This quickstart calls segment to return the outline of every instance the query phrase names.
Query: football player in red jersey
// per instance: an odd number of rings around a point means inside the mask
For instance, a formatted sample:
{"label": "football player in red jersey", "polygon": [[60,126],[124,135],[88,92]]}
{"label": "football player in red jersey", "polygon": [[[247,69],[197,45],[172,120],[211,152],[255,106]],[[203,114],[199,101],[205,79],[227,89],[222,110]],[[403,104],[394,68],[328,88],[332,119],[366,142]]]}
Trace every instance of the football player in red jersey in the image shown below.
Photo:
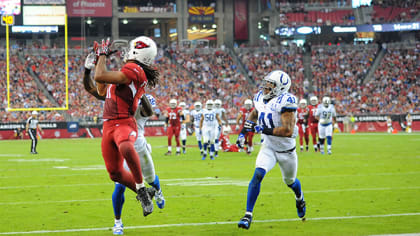
{"label": "football player in red jersey", "polygon": [[219,138],[220,144],[224,152],[239,152],[239,148],[235,145],[232,145],[230,142],[229,133],[231,130],[230,126],[227,125],[223,127],[223,130]]}
{"label": "football player in red jersey", "polygon": [[313,146],[316,153],[318,150],[317,136],[318,132],[318,121],[315,116],[317,107],[318,105],[318,100],[316,96],[312,96],[311,98],[310,96],[310,105],[308,106],[309,110],[308,122],[312,138]]}
{"label": "football player in red jersey", "polygon": [[180,155],[180,140],[181,120],[185,122],[185,119],[183,113],[182,108],[177,106],[177,100],[175,99],[171,99],[169,103],[169,107],[166,109],[165,114],[166,118],[165,125],[166,130],[167,128],[168,144],[168,152],[164,154],[167,155],[171,155],[172,151],[172,136],[176,135],[175,136],[176,144],[176,155]]}
{"label": "football player in red jersey", "polygon": [[308,124],[309,108],[307,107],[307,103],[306,99],[301,99],[299,102],[299,107],[297,110],[297,123],[299,131],[300,151],[303,151],[303,138],[305,139],[306,149],[306,151],[308,151],[309,137],[309,129]]}
{"label": "football player in red jersey", "polygon": [[[137,126],[134,114],[138,106],[138,100],[144,95],[146,85],[150,87],[155,87],[159,79],[159,72],[151,67],[157,53],[157,48],[155,42],[151,39],[145,36],[141,36],[136,38],[129,43],[128,51],[125,56],[125,64],[120,71],[107,71],[106,66],[106,59],[111,54],[110,47],[111,44],[109,40],[102,40],[102,45],[97,48],[97,64],[95,68],[95,74],[94,78],[97,84],[98,96],[105,96],[105,102],[103,116],[103,136],[101,145],[102,153],[106,167],[111,179],[128,187],[132,190],[137,193],[136,197],[141,203],[143,210],[143,215],[146,216],[153,212],[153,205],[147,190],[144,184],[141,170],[139,157],[134,147],[134,143],[137,137]],[[125,170],[123,166],[124,158],[130,170],[130,171]]]}
{"label": "football player in red jersey", "polygon": [[244,101],[244,107],[241,108],[236,120],[236,131],[241,130],[241,131],[238,137],[237,144],[240,149],[244,148],[243,145],[247,145],[247,154],[251,154],[253,150],[253,144],[252,140],[254,135],[254,132],[246,132],[244,129],[244,125],[247,118],[250,113],[254,110],[252,100],[248,99]]}

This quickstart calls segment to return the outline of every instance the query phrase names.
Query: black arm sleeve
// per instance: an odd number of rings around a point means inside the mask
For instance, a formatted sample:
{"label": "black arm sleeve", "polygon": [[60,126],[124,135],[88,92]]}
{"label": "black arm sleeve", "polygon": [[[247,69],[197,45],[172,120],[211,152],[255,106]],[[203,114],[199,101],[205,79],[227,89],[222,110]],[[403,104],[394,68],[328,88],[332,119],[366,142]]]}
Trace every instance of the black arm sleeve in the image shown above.
{"label": "black arm sleeve", "polygon": [[86,91],[90,94],[96,98],[100,100],[105,100],[105,96],[100,96],[97,91],[96,87],[93,83],[90,77],[91,70],[85,68],[85,70],[83,80],[83,84]]}

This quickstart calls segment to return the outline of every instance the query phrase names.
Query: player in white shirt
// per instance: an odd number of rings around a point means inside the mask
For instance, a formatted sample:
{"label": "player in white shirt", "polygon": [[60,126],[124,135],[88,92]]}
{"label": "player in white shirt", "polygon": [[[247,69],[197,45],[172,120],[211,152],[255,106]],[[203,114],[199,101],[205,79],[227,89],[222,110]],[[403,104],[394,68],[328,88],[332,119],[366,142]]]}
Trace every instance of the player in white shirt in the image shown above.
{"label": "player in white shirt", "polygon": [[[138,135],[134,145],[134,147],[140,158],[142,174],[145,180],[152,188],[148,189],[150,195],[154,195],[157,205],[160,209],[164,208],[165,202],[160,185],[159,179],[155,172],[154,164],[151,156],[152,150],[150,145],[144,136],[145,131],[144,129],[146,122],[153,113],[153,109],[156,105],[155,99],[150,95],[146,95],[147,99],[143,98],[139,101],[139,107],[134,116],[137,122],[138,130]],[[125,186],[117,182],[116,181],[114,191],[112,196],[112,200],[115,218],[115,223],[113,229],[113,233],[117,235],[123,235],[123,226],[121,218],[121,213],[125,198],[124,196]],[[124,168],[129,169],[127,164],[124,160]]]}
{"label": "player in white shirt", "polygon": [[202,130],[204,148],[203,153],[202,160],[205,160],[207,155],[207,148],[210,141],[210,160],[214,160],[215,145],[214,145],[216,137],[216,130],[217,126],[221,125],[221,121],[218,115],[216,113],[214,108],[213,110],[214,103],[211,99],[206,102],[206,109],[203,110],[202,116],[200,122],[200,126],[201,132]]}
{"label": "player in white shirt", "polygon": [[296,178],[298,162],[296,150],[296,139],[298,132],[298,128],[296,124],[296,119],[297,101],[296,97],[288,92],[291,85],[291,80],[287,74],[280,70],[276,70],[269,73],[263,80],[263,89],[255,95],[254,100],[255,109],[250,113],[244,127],[250,131],[262,132],[263,142],[257,157],[254,175],[249,184],[247,198],[246,215],[239,220],[238,227],[242,228],[249,229],[252,221],[252,213],[258,196],[260,191],[260,185],[266,173],[268,172],[278,163],[282,173],[284,183],[293,190],[295,194],[297,213],[300,218],[304,218],[306,211],[306,207],[301,187],[300,181]]}
{"label": "player in white shirt", "polygon": [[324,155],[324,149],[325,137],[327,140],[327,152],[328,154],[332,154],[331,147],[332,149],[332,143],[333,123],[335,123],[336,113],[335,109],[331,102],[330,98],[326,96],[327,97],[323,97],[322,102],[319,106],[318,104],[317,110],[315,116],[317,120],[318,118],[319,123],[318,124],[318,132],[320,148],[320,153]]}
{"label": "player in white shirt", "polygon": [[[216,99],[214,102],[214,106],[216,114],[218,114],[219,118],[222,120],[222,124],[228,124],[227,116],[226,115],[226,111],[222,106],[222,102],[220,99]],[[219,140],[221,133],[222,129],[222,125],[218,125],[216,129],[215,151],[215,157],[218,157],[218,150],[221,150],[221,148],[219,144]]]}
{"label": "player in white shirt", "polygon": [[187,131],[187,125],[190,121],[190,111],[188,110],[185,102],[180,102],[179,106],[183,109],[182,112],[184,116],[185,120],[182,121],[181,126],[180,135],[182,146],[183,154],[186,154],[186,149]]}
{"label": "player in white shirt", "polygon": [[387,116],[387,121],[386,119],[387,125],[387,131],[388,133],[392,133],[393,132],[392,121],[391,117],[389,116]]}
{"label": "player in white shirt", "polygon": [[410,114],[407,114],[406,119],[407,124],[406,131],[407,133],[411,133],[412,131],[412,127],[411,129],[412,123],[412,118]]}
{"label": "player in white shirt", "polygon": [[195,131],[194,130],[195,134],[197,140],[199,149],[200,149],[201,155],[203,155],[202,136],[201,130],[200,127],[200,123],[202,115],[202,103],[198,101],[194,103],[194,110],[191,111],[190,116],[193,122],[194,127]]}

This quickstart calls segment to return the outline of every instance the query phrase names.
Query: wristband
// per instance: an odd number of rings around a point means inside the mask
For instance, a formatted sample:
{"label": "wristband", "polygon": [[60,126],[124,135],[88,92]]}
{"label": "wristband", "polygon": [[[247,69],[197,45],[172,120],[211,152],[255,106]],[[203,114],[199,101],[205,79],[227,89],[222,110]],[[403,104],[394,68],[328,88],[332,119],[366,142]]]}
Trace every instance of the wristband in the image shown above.
{"label": "wristband", "polygon": [[275,129],[271,128],[264,127],[262,131],[263,134],[269,135],[273,135],[273,130]]}

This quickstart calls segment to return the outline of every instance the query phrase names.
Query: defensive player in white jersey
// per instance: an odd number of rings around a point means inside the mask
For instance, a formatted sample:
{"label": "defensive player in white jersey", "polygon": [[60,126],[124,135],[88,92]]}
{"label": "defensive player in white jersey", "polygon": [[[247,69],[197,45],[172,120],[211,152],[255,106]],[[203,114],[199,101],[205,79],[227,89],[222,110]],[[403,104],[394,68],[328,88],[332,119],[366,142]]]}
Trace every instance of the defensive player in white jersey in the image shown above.
{"label": "defensive player in white jersey", "polygon": [[190,111],[188,110],[185,102],[180,102],[179,106],[182,108],[182,112],[185,120],[182,121],[181,126],[180,135],[182,146],[183,154],[186,154],[186,150],[187,132],[187,125],[190,121]]}
{"label": "defensive player in white jersey", "polygon": [[201,130],[200,127],[200,123],[202,115],[202,103],[198,101],[194,103],[194,110],[192,110],[190,116],[192,120],[194,127],[195,131],[194,129],[195,134],[198,144],[199,150],[200,148],[201,155],[203,155],[202,136]]}
{"label": "defensive player in white jersey", "polygon": [[296,177],[298,162],[296,151],[296,139],[298,132],[298,128],[296,124],[296,111],[298,106],[296,97],[288,92],[291,85],[291,80],[287,74],[280,70],[276,70],[269,73],[263,80],[263,89],[255,95],[254,100],[255,109],[250,113],[246,122],[245,127],[249,130],[254,130],[262,133],[263,142],[257,157],[254,175],[249,184],[247,197],[246,214],[240,220],[237,227],[249,229],[252,221],[252,213],[258,196],[260,191],[260,185],[266,173],[268,172],[278,163],[282,172],[283,180],[293,191],[295,194],[297,213],[300,218],[305,217],[306,208],[300,182]]}
{"label": "defensive player in white jersey", "polygon": [[329,155],[332,154],[332,143],[333,123],[335,123],[336,113],[334,106],[331,103],[331,101],[329,97],[325,96],[322,100],[322,104],[318,105],[317,110],[315,115],[319,122],[318,123],[318,132],[320,148],[320,153],[324,155],[324,149],[325,137],[327,140],[327,152]]}
{"label": "defensive player in white jersey", "polygon": [[207,148],[210,141],[210,160],[214,160],[215,145],[214,145],[216,137],[216,129],[219,124],[220,127],[221,123],[221,120],[218,115],[213,108],[214,104],[213,100],[208,100],[206,103],[206,109],[203,110],[202,116],[200,122],[200,128],[202,132],[203,138],[204,148],[203,153],[202,160],[205,160],[207,155]]}
{"label": "defensive player in white jersey", "polygon": [[[139,107],[134,115],[137,122],[138,130],[138,136],[135,142],[134,147],[140,158],[141,167],[143,176],[146,181],[152,188],[148,190],[149,194],[154,195],[157,206],[161,209],[165,207],[165,202],[160,185],[159,179],[155,172],[154,164],[151,156],[152,150],[150,145],[144,136],[145,131],[144,128],[147,120],[153,113],[153,109],[156,105],[155,99],[150,95],[146,95],[147,99],[143,98],[139,101]],[[117,182],[116,181],[114,191],[112,197],[113,206],[115,218],[115,223],[113,229],[113,233],[116,235],[123,235],[123,224],[121,218],[121,213],[125,198],[124,196],[125,186]],[[126,162],[124,162],[124,167],[128,169]]]}
{"label": "defensive player in white jersey", "polygon": [[[222,107],[222,102],[220,99],[216,99],[214,102],[215,111],[216,113],[222,121],[222,124],[225,123],[227,126],[228,122],[226,114],[226,110]],[[219,140],[222,130],[222,125],[220,125],[216,128],[215,152],[215,157],[218,157],[218,150],[221,150],[220,143],[219,145]]]}

